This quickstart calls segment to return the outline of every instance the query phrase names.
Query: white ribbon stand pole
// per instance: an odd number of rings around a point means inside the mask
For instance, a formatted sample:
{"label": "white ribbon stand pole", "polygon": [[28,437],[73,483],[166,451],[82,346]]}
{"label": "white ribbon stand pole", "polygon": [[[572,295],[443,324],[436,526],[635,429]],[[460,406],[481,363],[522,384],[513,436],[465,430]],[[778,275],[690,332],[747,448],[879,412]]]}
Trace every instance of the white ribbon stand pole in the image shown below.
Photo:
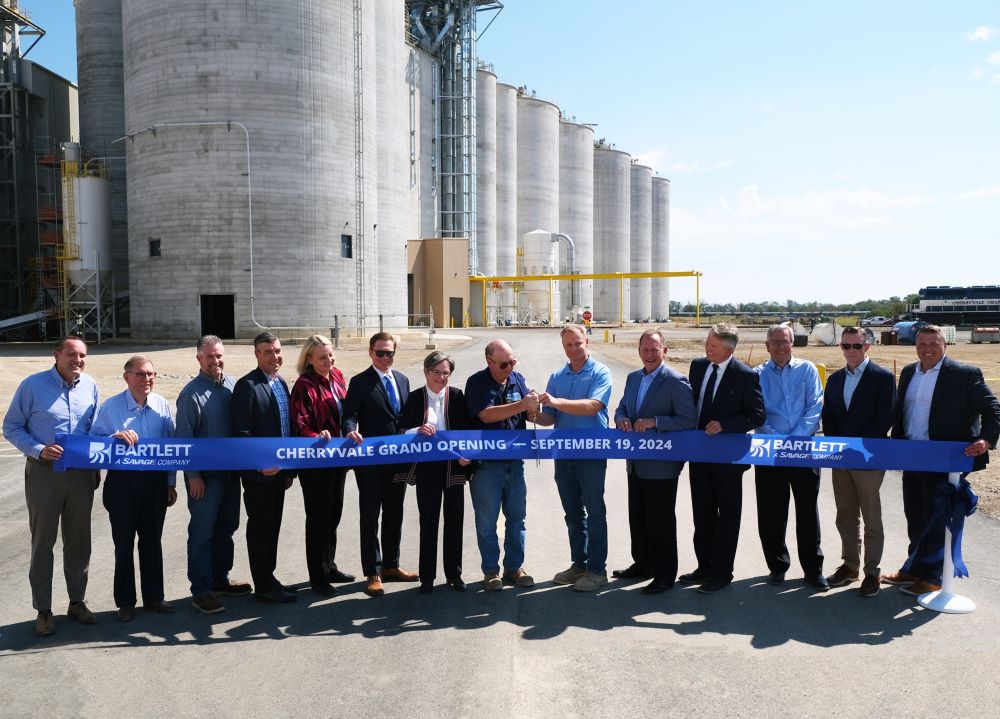
{"label": "white ribbon stand pole", "polygon": [[[975,610],[975,603],[969,598],[955,594],[953,590],[955,581],[952,548],[953,537],[950,531],[946,526],[945,531],[943,571],[942,576],[942,588],[936,591],[925,593],[918,597],[918,603],[925,608],[944,613],[957,614],[967,614]],[[959,486],[960,473],[949,473],[949,481],[955,487]]]}

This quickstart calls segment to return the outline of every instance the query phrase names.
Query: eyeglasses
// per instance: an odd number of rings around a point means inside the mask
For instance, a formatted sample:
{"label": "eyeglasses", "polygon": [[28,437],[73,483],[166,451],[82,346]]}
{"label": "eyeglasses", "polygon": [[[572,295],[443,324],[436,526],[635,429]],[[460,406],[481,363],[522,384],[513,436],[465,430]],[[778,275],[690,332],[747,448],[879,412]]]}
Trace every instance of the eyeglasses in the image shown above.
{"label": "eyeglasses", "polygon": [[129,373],[137,377],[141,377],[149,379],[153,379],[157,376],[155,372],[149,372],[129,371]]}
{"label": "eyeglasses", "polygon": [[863,343],[842,343],[840,347],[844,350],[848,350],[851,349],[855,350],[859,350],[863,349],[864,345]]}
{"label": "eyeglasses", "polygon": [[512,368],[516,365],[518,360],[515,358],[510,359],[512,360],[501,362],[497,362],[491,358],[486,358],[490,361],[497,365],[498,369],[504,370],[508,369],[508,367]]}
{"label": "eyeglasses", "polygon": [[395,350],[373,350],[375,356],[381,359],[389,358],[393,358],[395,354]]}
{"label": "eyeglasses", "polygon": [[450,377],[451,371],[429,370],[429,373],[434,375],[442,379]]}

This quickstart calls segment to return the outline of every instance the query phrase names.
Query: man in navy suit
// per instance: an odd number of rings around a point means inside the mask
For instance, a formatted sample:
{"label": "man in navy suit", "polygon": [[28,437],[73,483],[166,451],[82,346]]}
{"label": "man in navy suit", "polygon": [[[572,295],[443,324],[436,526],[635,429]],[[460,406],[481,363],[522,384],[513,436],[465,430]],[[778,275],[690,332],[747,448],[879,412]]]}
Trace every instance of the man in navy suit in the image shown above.
{"label": "man in navy suit", "polygon": [[[870,346],[864,331],[856,326],[843,330],[841,347],[846,366],[832,374],[827,381],[822,417],[823,432],[826,436],[885,438],[892,424],[892,415],[895,398],[895,379],[892,373],[872,362],[866,354]],[[842,541],[842,564],[828,579],[831,587],[844,586],[859,578],[861,567],[861,537],[859,515],[864,519],[864,579],[859,590],[860,597],[873,597],[879,593],[880,564],[884,542],[880,495],[885,470],[847,469],[832,469],[832,481],[836,510],[836,525]]]}
{"label": "man in navy suit", "polygon": [[[624,570],[615,570],[612,575],[617,578],[653,578],[641,591],[648,594],[660,593],[673,587],[677,572],[677,554],[675,504],[678,479],[684,463],[675,461],[629,460],[626,466],[628,474],[628,506],[633,564]],[[628,432],[643,432],[650,429],[660,432],[694,429],[697,418],[691,388],[686,378],[665,364],[667,349],[664,336],[659,330],[646,330],[639,339],[639,353],[643,367],[628,374],[624,395],[615,413],[615,423],[618,429]]]}
{"label": "man in navy suit", "polygon": [[[374,465],[354,468],[359,491],[361,561],[367,581],[365,591],[371,597],[384,595],[383,581],[418,581],[418,574],[399,568],[401,534],[406,482],[394,482],[395,467],[391,465]],[[372,363],[368,369],[351,378],[343,406],[343,432],[360,445],[364,437],[394,435],[401,432],[401,413],[409,395],[409,381],[405,375],[391,369],[397,344],[391,334],[379,331],[369,339],[369,353]],[[380,512],[382,516],[381,546],[378,534]]]}
{"label": "man in navy suit", "polygon": [[[974,458],[973,471],[986,468],[989,449],[995,448],[1000,434],[1000,403],[985,382],[980,368],[956,362],[945,356],[946,340],[940,327],[927,324],[918,330],[915,346],[919,362],[904,367],[901,372],[894,413],[892,437],[900,439],[958,441],[968,443],[965,454]],[[881,577],[884,583],[905,585],[901,591],[915,596],[941,588],[944,536],[944,519],[934,520],[934,498],[940,483],[948,481],[947,473],[904,471],[902,481],[903,498],[909,543],[908,554],[912,555],[922,534],[928,529],[927,544],[907,573],[902,570]]]}
{"label": "man in navy suit", "polygon": [[[285,588],[274,576],[285,491],[291,486],[295,473],[274,468],[241,472],[247,516],[246,532],[248,555],[257,601],[275,603],[293,602],[297,596]],[[281,341],[268,331],[254,337],[254,352],[259,366],[236,382],[230,407],[232,432],[235,437],[290,437],[289,392],[286,383],[278,374],[283,362]]]}
{"label": "man in navy suit", "polygon": [[[707,594],[719,592],[731,583],[741,521],[742,505],[742,478],[749,465],[691,462],[689,468],[694,528],[694,546],[698,564],[695,570],[678,578],[682,583],[700,584],[699,592]],[[689,377],[698,413],[698,428],[711,437],[724,432],[746,433],[764,422],[765,412],[758,376],[751,368],[733,357],[738,341],[737,328],[724,323],[719,323],[710,328],[705,345],[706,357],[695,359],[690,366]]]}

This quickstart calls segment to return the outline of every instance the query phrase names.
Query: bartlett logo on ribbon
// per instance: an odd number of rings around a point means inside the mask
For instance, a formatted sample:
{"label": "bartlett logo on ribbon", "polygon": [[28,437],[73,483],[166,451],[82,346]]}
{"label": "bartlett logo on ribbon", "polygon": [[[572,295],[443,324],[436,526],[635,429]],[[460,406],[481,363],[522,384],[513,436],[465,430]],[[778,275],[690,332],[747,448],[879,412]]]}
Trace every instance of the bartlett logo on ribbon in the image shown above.
{"label": "bartlett logo on ribbon", "polygon": [[95,442],[91,441],[89,448],[89,460],[91,464],[105,464],[111,462],[111,456],[112,446],[104,442]]}
{"label": "bartlett logo on ribbon", "polygon": [[752,437],[749,455],[752,458],[765,458],[771,456],[771,440],[762,438]]}

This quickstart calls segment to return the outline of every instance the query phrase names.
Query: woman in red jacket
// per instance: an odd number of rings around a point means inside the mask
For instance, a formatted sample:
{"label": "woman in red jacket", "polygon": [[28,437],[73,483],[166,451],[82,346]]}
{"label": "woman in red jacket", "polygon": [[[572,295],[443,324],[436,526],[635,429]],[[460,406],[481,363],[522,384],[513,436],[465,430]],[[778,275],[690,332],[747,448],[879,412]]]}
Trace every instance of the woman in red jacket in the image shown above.
{"label": "woman in red jacket", "polygon": [[[339,571],[335,562],[337,531],[343,508],[346,467],[331,467],[318,469],[303,469],[298,471],[306,516],[305,531],[306,556],[311,588],[323,596],[332,596],[336,591],[332,583],[354,582],[355,576]],[[335,357],[331,340],[319,334],[309,337],[304,343],[296,366],[299,376],[291,391],[291,426],[293,435],[329,439],[341,436],[341,403],[346,394],[346,382],[340,370],[334,367]]]}

